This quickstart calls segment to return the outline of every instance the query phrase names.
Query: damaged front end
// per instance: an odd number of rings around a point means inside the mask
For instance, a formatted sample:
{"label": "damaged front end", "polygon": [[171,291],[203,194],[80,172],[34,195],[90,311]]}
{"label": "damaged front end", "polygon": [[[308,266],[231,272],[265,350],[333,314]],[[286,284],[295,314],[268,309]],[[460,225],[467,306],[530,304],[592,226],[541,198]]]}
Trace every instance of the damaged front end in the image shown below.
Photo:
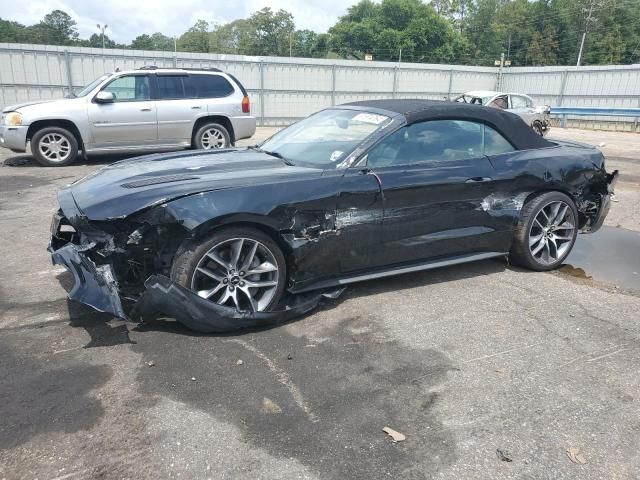
{"label": "damaged front end", "polygon": [[172,281],[169,277],[172,257],[181,244],[190,234],[176,222],[170,222],[155,210],[125,219],[116,219],[106,222],[89,222],[77,206],[69,189],[62,189],[58,196],[61,208],[54,214],[51,226],[51,237],[48,248],[54,264],[64,266],[74,276],[74,285],[68,293],[69,298],[125,320],[139,321],[154,318],[172,318],[194,330],[206,333],[215,333],[280,324],[305,314],[317,307],[322,298],[336,298],[342,290],[327,291],[285,296],[272,312],[239,311],[234,308],[219,305],[200,297],[192,291]]}

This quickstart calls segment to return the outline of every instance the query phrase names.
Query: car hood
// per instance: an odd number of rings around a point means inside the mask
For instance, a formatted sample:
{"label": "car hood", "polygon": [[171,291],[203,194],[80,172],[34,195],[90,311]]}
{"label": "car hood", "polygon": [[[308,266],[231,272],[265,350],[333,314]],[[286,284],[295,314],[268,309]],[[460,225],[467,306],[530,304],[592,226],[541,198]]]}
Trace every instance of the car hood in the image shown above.
{"label": "car hood", "polygon": [[280,183],[322,176],[322,169],[286,165],[281,159],[253,150],[229,149],[215,152],[188,152],[150,155],[121,161],[100,169],[63,189],[59,195],[71,194],[80,212],[90,220],[109,220],[126,217],[145,208],[165,203],[176,198],[213,190],[246,187],[257,184]]}
{"label": "car hood", "polygon": [[3,112],[15,111],[22,108],[37,105],[52,103],[67,100],[65,99],[54,99],[50,100],[44,100],[25,102],[12,105],[3,108]]}

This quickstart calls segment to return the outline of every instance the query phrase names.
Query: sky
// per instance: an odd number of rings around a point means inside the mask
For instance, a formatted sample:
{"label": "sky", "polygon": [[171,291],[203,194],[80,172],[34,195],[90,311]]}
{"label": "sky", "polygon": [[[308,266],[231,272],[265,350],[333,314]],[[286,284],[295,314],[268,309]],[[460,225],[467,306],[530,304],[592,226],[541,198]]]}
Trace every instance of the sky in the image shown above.
{"label": "sky", "polygon": [[185,31],[199,19],[217,23],[225,23],[240,18],[245,18],[255,11],[268,6],[275,10],[282,8],[293,13],[297,29],[309,29],[319,32],[326,32],[328,28],[334,24],[338,17],[345,14],[348,7],[358,0],[104,0],[100,1],[86,0],[0,0],[0,18],[11,20],[27,25],[39,22],[50,11],[60,9],[72,16],[76,22],[80,37],[87,38],[93,33],[97,33],[96,24],[108,25],[106,34],[118,43],[128,43],[137,36],[144,33],[150,34],[158,31],[170,36],[179,35]]}

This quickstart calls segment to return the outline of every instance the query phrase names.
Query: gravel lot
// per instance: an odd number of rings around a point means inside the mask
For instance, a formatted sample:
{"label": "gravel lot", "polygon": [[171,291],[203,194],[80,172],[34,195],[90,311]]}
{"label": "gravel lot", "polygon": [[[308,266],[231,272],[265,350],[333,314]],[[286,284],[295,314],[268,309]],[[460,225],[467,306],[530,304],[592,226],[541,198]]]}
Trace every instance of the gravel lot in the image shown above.
{"label": "gravel lot", "polygon": [[[604,231],[579,239],[576,256],[562,272],[534,273],[510,267],[503,261],[489,261],[364,283],[350,288],[341,299],[298,321],[273,329],[227,336],[198,335],[167,321],[138,327],[67,301],[64,288],[71,276],[51,264],[46,249],[50,217],[56,206],[56,189],[116,158],[97,157],[84,164],[63,168],[41,168],[26,155],[0,154],[0,479],[77,479],[81,478],[306,479],[440,478],[451,479],[636,479],[640,470],[640,369],[638,261],[640,241],[640,135],[555,129],[551,137],[602,143],[609,167],[622,170],[617,196]],[[395,443],[381,430],[387,426],[407,435],[405,442]],[[260,129],[260,138],[274,130]]]}

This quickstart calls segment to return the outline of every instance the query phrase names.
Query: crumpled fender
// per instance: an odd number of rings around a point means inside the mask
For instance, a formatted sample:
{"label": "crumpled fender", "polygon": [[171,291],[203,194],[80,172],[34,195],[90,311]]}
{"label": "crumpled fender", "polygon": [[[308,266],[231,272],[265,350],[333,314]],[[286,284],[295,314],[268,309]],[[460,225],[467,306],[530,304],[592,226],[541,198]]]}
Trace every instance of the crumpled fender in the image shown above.
{"label": "crumpled fender", "polygon": [[293,319],[304,315],[315,309],[323,298],[336,298],[343,292],[344,288],[335,289],[330,291],[312,292],[304,294],[290,295],[282,301],[275,311],[262,312],[239,311],[234,308],[219,305],[198,296],[197,294],[161,275],[152,275],[145,282],[145,290],[136,304],[130,316],[133,320],[139,318],[143,319],[156,318],[160,316],[173,318],[193,330],[205,333],[220,333],[243,329],[264,327],[285,323]]}

